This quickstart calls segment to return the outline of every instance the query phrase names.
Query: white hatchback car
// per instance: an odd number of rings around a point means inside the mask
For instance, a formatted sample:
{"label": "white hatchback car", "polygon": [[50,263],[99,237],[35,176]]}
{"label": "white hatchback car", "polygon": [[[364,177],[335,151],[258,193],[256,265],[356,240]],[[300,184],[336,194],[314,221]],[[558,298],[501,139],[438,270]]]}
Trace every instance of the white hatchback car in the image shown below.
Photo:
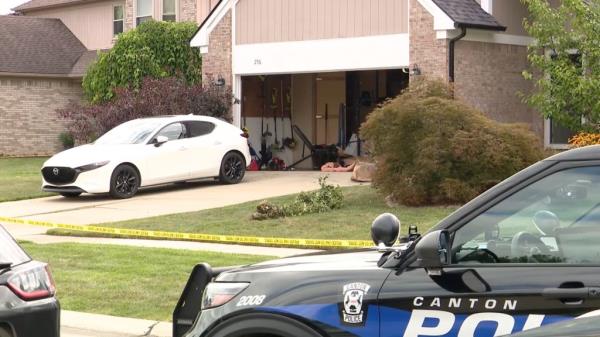
{"label": "white hatchback car", "polygon": [[247,140],[240,129],[224,121],[206,116],[180,115],[137,119],[121,124],[97,139],[94,143],[81,146],[58,153],[46,161],[42,168],[43,183],[42,190],[49,192],[55,192],[67,197],[76,197],[83,193],[107,193],[116,198],[129,198],[136,194],[139,188],[149,186],[202,178],[217,177],[222,183],[233,184],[240,182],[244,177],[246,166],[251,160]]}

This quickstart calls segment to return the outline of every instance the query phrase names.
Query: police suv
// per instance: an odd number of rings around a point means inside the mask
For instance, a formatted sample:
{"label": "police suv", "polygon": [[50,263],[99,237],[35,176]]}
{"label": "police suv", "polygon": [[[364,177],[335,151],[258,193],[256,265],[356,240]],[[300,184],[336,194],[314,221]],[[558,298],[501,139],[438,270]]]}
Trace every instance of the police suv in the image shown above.
{"label": "police suv", "polygon": [[495,186],[450,215],[423,236],[414,233],[398,242],[399,222],[392,214],[381,215],[373,222],[372,235],[377,247],[363,250],[299,256],[237,268],[213,269],[205,263],[195,267],[174,313],[174,337],[321,337],[325,336],[404,337],[432,336],[487,337],[506,335],[583,315],[594,315],[600,308],[600,145],[564,152],[537,163]]}

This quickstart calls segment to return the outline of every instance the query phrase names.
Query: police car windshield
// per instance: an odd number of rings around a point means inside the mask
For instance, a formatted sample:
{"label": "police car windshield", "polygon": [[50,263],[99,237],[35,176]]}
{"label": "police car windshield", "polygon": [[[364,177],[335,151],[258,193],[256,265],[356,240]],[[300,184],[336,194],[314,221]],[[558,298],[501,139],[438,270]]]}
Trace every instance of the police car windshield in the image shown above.
{"label": "police car windshield", "polygon": [[162,124],[162,121],[157,119],[139,119],[124,123],[114,128],[103,135],[102,137],[98,138],[94,144],[103,145],[139,144],[142,143]]}
{"label": "police car windshield", "polygon": [[0,226],[0,264],[4,264],[3,268],[9,267],[8,263],[9,264],[16,265],[32,260],[30,258],[19,246],[4,228]]}

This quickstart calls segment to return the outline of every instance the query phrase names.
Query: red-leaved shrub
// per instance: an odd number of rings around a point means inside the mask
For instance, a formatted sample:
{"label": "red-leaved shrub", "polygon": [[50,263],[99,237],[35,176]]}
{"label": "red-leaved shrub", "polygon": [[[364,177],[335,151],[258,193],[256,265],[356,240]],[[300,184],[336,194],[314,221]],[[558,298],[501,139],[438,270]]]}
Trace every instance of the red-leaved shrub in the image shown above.
{"label": "red-leaved shrub", "polygon": [[181,79],[174,77],[170,77],[158,79],[148,77],[143,80],[141,87],[137,90],[129,88],[120,88],[116,90],[116,97],[110,101],[98,104],[82,105],[72,102],[66,108],[57,110],[58,114],[67,121],[67,128],[77,143],[86,143],[92,141],[119,124],[136,118],[164,115],[178,115],[185,114],[206,115],[231,121],[231,106],[233,102],[233,98],[230,88],[215,85],[213,81],[207,80],[208,85],[188,85]]}

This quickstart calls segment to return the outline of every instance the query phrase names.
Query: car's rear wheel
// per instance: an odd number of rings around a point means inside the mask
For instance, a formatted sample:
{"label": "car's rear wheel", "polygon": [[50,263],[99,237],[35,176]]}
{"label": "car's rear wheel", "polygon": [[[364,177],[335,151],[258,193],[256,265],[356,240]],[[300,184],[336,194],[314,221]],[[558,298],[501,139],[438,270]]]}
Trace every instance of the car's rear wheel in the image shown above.
{"label": "car's rear wheel", "polygon": [[227,153],[224,157],[221,164],[219,179],[222,183],[229,184],[236,184],[240,182],[243,178],[245,174],[246,166],[244,157],[240,153],[231,151]]}
{"label": "car's rear wheel", "polygon": [[[79,192],[61,192],[60,195],[67,198],[75,198],[81,195],[83,193]],[[1,334],[0,336],[1,337]]]}
{"label": "car's rear wheel", "polygon": [[139,188],[140,184],[140,176],[136,169],[132,166],[127,164],[123,164],[116,167],[112,174],[110,182],[110,195],[115,198],[122,199],[130,198],[134,196],[137,192]]}

